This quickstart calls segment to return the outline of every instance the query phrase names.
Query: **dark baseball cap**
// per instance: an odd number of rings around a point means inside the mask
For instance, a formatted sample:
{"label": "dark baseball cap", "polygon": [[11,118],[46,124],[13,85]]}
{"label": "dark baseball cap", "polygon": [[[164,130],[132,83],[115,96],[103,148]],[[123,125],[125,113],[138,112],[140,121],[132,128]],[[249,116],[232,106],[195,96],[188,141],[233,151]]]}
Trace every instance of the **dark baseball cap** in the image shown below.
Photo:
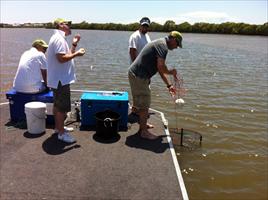
{"label": "dark baseball cap", "polygon": [[147,17],[143,17],[140,21],[140,25],[143,25],[141,26],[145,25],[150,26],[150,19]]}

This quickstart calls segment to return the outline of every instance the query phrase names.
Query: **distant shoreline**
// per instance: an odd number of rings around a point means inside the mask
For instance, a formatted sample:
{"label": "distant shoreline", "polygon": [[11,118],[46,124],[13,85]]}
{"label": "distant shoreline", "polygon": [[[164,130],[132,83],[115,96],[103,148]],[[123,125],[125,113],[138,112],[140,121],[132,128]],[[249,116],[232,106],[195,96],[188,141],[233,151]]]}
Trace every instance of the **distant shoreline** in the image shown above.
{"label": "distant shoreline", "polygon": [[[192,25],[186,22],[176,25],[174,21],[168,20],[163,25],[153,22],[151,23],[150,27],[150,31],[155,32],[169,32],[173,30],[179,31],[183,33],[197,33],[226,34],[249,35],[257,35],[268,36],[268,21],[262,25],[255,25],[243,23],[225,22],[226,23],[216,24],[207,23],[199,22],[201,23],[196,23]],[[139,29],[139,23],[124,24],[108,23],[89,23],[84,21],[80,23],[72,23],[72,29],[100,30],[128,31],[133,31]],[[55,28],[51,22],[49,23],[32,23],[14,24],[0,23],[0,28],[46,28],[50,29]]]}

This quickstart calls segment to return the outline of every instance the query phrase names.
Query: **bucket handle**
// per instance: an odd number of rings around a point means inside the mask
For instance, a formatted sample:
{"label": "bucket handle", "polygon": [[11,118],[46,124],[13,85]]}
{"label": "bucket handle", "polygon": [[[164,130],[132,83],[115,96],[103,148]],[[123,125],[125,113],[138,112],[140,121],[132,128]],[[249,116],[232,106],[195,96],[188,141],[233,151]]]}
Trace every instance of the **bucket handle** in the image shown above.
{"label": "bucket handle", "polygon": [[110,125],[111,128],[112,126],[112,119],[110,118],[105,118],[104,121],[104,125],[106,128]]}

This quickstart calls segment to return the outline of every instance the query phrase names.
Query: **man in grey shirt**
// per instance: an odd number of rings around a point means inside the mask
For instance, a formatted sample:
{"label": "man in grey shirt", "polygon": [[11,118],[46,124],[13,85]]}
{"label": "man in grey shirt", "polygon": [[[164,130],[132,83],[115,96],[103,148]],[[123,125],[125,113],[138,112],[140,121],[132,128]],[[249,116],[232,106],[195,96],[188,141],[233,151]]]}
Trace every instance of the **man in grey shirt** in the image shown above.
{"label": "man in grey shirt", "polygon": [[170,84],[168,79],[167,79],[166,75],[172,75],[176,80],[177,76],[177,72],[176,69],[168,69],[165,63],[166,58],[168,50],[172,50],[178,47],[182,48],[182,35],[176,31],[172,31],[164,38],[159,39],[147,44],[135,60],[131,65],[129,69],[128,74],[130,84],[133,100],[133,106],[139,109],[139,118],[140,128],[139,132],[141,137],[147,139],[152,140],[157,139],[157,136],[153,134],[148,131],[147,120],[148,113],[151,102],[151,93],[149,85],[151,77],[152,77],[158,72],[166,85],[168,90],[172,96],[175,96],[176,91],[172,84]]}

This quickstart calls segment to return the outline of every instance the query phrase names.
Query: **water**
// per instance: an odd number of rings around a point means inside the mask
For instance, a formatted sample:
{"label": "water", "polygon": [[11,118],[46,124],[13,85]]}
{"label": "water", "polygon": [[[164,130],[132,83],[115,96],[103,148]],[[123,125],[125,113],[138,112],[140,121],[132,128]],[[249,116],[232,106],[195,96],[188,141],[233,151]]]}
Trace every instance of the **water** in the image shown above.
{"label": "water", "polygon": [[[176,68],[184,78],[184,85],[188,90],[184,99],[186,103],[182,109],[176,109],[170,97],[164,84],[159,75],[155,76],[152,80],[152,107],[164,112],[169,122],[170,127],[176,127],[176,123],[181,127],[200,132],[203,136],[202,146],[194,149],[176,147],[183,176],[190,199],[198,199],[224,200],[228,199],[241,200],[253,200],[268,199],[268,80],[268,38],[255,36],[214,35],[204,34],[184,34],[183,48],[169,52],[167,59],[167,66]],[[73,30],[73,34],[79,32],[82,38],[79,47],[86,48],[86,55],[75,59],[76,65],[77,82],[73,85],[71,89],[107,90],[121,90],[130,91],[127,76],[128,63],[129,63],[127,50],[128,40],[131,32],[104,31]],[[53,30],[41,29],[1,29],[1,102],[6,101],[3,93],[11,87],[13,78],[16,71],[20,56],[25,50],[29,48],[32,41],[37,38],[42,38],[48,42]],[[163,33],[150,33],[152,40],[166,35]]]}

